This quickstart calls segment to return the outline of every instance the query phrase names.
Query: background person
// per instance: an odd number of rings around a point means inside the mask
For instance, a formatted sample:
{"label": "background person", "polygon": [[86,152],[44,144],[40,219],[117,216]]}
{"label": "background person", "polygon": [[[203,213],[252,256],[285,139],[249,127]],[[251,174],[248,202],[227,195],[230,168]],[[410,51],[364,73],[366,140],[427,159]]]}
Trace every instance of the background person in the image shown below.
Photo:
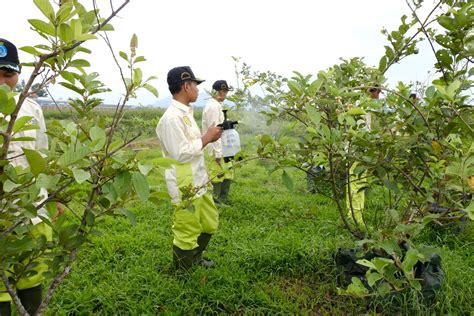
{"label": "background person", "polygon": [[[48,139],[46,133],[46,127],[41,107],[31,99],[27,98],[22,105],[17,118],[28,116],[32,118],[29,124],[35,124],[39,128],[20,132],[15,134],[15,137],[30,137],[35,140],[27,141],[14,141],[10,143],[8,156],[15,167],[29,168],[27,160],[23,153],[22,148],[37,150],[48,149]],[[33,268],[37,273],[30,277],[24,278],[20,278],[16,284],[17,292],[22,304],[30,314],[34,314],[40,305],[42,300],[42,283],[44,279],[43,275],[47,270],[47,266],[41,258],[36,261],[37,265]],[[0,39],[0,85],[7,85],[13,91],[17,85],[21,68],[16,47],[10,42],[4,39]],[[34,226],[29,233],[32,238],[37,239],[44,235],[47,240],[52,240],[52,231],[51,227],[42,222],[41,217],[36,217],[30,220]],[[11,315],[11,298],[2,282],[0,282],[0,315]],[[41,216],[48,217],[48,212],[44,209],[40,209],[38,212]],[[44,200],[47,196],[46,189],[41,189],[40,193]]]}
{"label": "background person", "polygon": [[[355,162],[349,167],[349,183],[348,188],[346,194],[346,207],[348,211],[348,218],[353,219],[356,225],[363,224],[363,219],[362,212],[364,208],[365,204],[365,187],[367,187],[367,171],[362,172],[360,175],[355,175],[355,170],[359,164]],[[378,100],[381,92],[381,90],[378,85],[375,85],[369,89],[369,94],[371,99]],[[370,112],[367,112],[364,117],[365,123],[365,128],[369,131],[371,131],[371,116]]]}
{"label": "background person", "polygon": [[[211,174],[214,196],[215,200],[217,204],[228,202],[228,198],[231,182],[235,174],[231,171],[225,172],[220,176],[216,176],[222,173],[224,164],[222,152],[222,141],[220,139],[215,142],[207,145],[209,157],[210,155],[209,167]],[[202,117],[202,126],[203,130],[207,130],[211,126],[215,126],[222,123],[224,121],[224,117],[222,103],[226,98],[229,91],[233,91],[233,88],[229,87],[225,80],[216,80],[212,87],[212,97],[206,104],[203,110]]]}
{"label": "background person", "polygon": [[[211,194],[207,192],[207,185],[209,181],[208,174],[205,164],[203,149],[206,145],[219,139],[222,133],[222,127],[210,126],[202,137],[194,118],[191,103],[196,101],[199,91],[197,86],[204,81],[195,77],[189,66],[174,67],[168,72],[167,81],[172,97],[171,104],[160,119],[156,128],[157,136],[163,152],[163,156],[175,159],[180,163],[175,165],[165,171],[165,177],[174,208],[173,227],[173,260],[176,268],[189,269],[195,263],[208,267],[214,266],[213,261],[202,259],[202,254],[218,226],[218,213]],[[191,209],[182,206],[182,189],[190,186],[200,189],[192,199],[192,205]]]}

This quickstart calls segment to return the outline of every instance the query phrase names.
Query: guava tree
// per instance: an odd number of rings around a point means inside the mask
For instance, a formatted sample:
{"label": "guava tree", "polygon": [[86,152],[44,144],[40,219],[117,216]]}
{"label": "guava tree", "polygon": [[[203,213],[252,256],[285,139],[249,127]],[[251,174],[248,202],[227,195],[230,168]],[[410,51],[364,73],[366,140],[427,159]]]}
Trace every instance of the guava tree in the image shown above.
{"label": "guava tree", "polygon": [[[0,216],[0,276],[20,314],[27,315],[15,290],[18,279],[36,274],[37,257],[45,257],[51,279],[47,288],[47,293],[36,314],[43,314],[55,291],[70,271],[80,248],[94,234],[99,233],[95,227],[107,216],[125,215],[133,220],[133,215],[126,207],[129,202],[135,199],[146,201],[153,197],[146,176],[152,167],[138,163],[134,153],[125,147],[140,135],[127,139],[114,137],[126,104],[135,94],[138,89],[145,88],[157,96],[157,91],[148,82],[154,78],[143,79],[142,72],[135,64],[145,61],[145,57],[137,55],[138,40],[135,34],[130,42],[130,53],[119,52],[126,65],[123,70],[115,54],[105,31],[114,31],[110,21],[130,2],[126,0],[118,6],[110,8],[111,12],[107,18],[102,17],[95,1],[92,9],[88,9],[77,0],[61,1],[57,4],[47,0],[33,0],[34,4],[42,13],[44,19],[30,19],[31,30],[42,40],[40,44],[20,48],[31,55],[33,61],[23,65],[32,67],[32,73],[16,99],[17,94],[5,86],[0,86],[0,179],[1,183],[0,192],[1,205]],[[29,123],[31,117],[18,118],[18,114],[33,85],[39,90],[53,83],[58,83],[76,93],[77,97],[69,100],[70,105],[76,113],[74,121],[54,121],[49,130],[49,151],[24,150],[23,154],[29,163],[28,169],[13,165],[8,154],[12,142],[31,140],[17,137],[19,132],[39,127]],[[101,36],[111,50],[111,57],[116,61],[123,83],[123,96],[117,104],[116,111],[112,121],[103,119],[92,111],[104,101],[97,95],[108,90],[99,79],[99,74],[87,71],[92,52],[83,46],[85,42]],[[43,236],[33,236],[28,233],[34,227],[30,220],[39,215],[38,210],[45,207],[49,216],[42,216],[42,221],[53,228],[53,240],[49,241]],[[48,197],[43,200],[39,189],[48,189]],[[62,207],[66,215],[57,217]]]}
{"label": "guava tree", "polygon": [[[283,182],[292,188],[292,180],[287,171],[291,167],[312,174],[312,166],[326,166],[325,179],[332,193],[320,192],[332,198],[343,226],[352,234],[361,248],[379,255],[371,260],[358,261],[368,268],[366,285],[356,278],[343,294],[368,295],[371,288],[381,295],[411,287],[419,290],[423,287],[415,273],[415,265],[428,261],[431,250],[415,244],[412,238],[418,234],[426,224],[433,221],[439,224],[466,219],[474,219],[474,205],[472,198],[474,187],[474,111],[470,91],[472,87],[472,59],[474,54],[473,17],[473,2],[443,0],[436,2],[423,19],[419,14],[423,1],[406,2],[412,15],[402,17],[400,26],[394,31],[381,30],[388,42],[378,67],[367,66],[361,58],[352,58],[314,75],[304,75],[296,71],[291,79],[251,70],[247,65],[241,72],[244,90],[238,94],[243,102],[250,95],[248,87],[258,84],[264,92],[259,97],[251,96],[269,108],[264,113],[270,121],[283,118],[291,125],[290,134],[296,141],[283,137],[276,139],[269,135],[261,135],[258,154],[275,162],[273,169],[283,169]],[[421,101],[410,97],[411,84],[400,82],[393,89],[386,85],[385,73],[390,67],[394,67],[409,55],[418,53],[417,44],[422,40],[428,41],[437,61],[434,67],[438,76],[424,91]],[[353,206],[354,201],[351,188],[356,183],[365,183],[360,190],[367,190],[368,197],[384,201],[364,208],[361,221],[357,221]],[[369,97],[370,89],[381,89],[386,97],[378,100]]]}

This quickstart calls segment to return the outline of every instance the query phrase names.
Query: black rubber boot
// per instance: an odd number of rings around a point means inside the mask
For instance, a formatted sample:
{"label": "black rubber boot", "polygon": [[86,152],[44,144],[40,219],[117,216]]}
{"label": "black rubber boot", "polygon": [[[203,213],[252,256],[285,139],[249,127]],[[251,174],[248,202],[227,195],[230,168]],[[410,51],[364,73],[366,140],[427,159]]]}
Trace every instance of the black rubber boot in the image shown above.
{"label": "black rubber boot", "polygon": [[27,289],[19,290],[18,291],[18,295],[20,299],[22,304],[27,311],[30,315],[34,315],[37,310],[41,304],[42,300],[42,286],[40,285],[35,287]]}
{"label": "black rubber boot", "polygon": [[222,183],[221,190],[219,198],[221,202],[228,204],[229,204],[228,197],[229,192],[231,183],[231,180],[227,179],[225,179]]}
{"label": "black rubber boot", "polygon": [[9,302],[0,302],[0,316],[11,316],[11,303]]}
{"label": "black rubber boot", "polygon": [[218,204],[220,203],[220,198],[222,186],[222,182],[215,182],[217,183],[212,183],[213,187],[213,195],[215,203]]}
{"label": "black rubber boot", "polygon": [[176,269],[181,269],[186,271],[190,269],[194,263],[194,259],[195,249],[189,250],[183,250],[178,247],[174,245],[173,246],[173,261]]}
{"label": "black rubber boot", "polygon": [[205,251],[212,236],[212,234],[205,233],[201,233],[201,234],[198,238],[198,248],[196,248],[196,251],[194,256],[195,260],[195,263],[207,268],[211,268],[216,264],[211,260],[207,260],[202,258],[202,253]]}

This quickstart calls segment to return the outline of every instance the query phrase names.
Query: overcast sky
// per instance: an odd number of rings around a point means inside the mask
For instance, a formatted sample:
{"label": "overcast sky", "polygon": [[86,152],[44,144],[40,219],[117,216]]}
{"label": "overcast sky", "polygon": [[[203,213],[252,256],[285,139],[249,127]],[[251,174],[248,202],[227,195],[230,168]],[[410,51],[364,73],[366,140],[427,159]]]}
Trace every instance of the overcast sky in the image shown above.
{"label": "overcast sky", "polygon": [[[169,95],[166,83],[166,74],[170,68],[183,65],[190,65],[197,76],[207,80],[199,87],[209,89],[216,79],[226,79],[231,85],[235,85],[234,65],[231,56],[239,56],[256,70],[270,70],[289,77],[294,69],[305,74],[314,74],[338,62],[338,58],[363,57],[367,64],[376,66],[384,51],[385,39],[380,32],[382,27],[392,30],[399,25],[400,16],[411,13],[404,0],[337,0],[327,1],[305,0],[232,0],[222,1],[212,0],[194,1],[190,0],[172,1],[132,0],[112,23],[116,29],[110,35],[114,49],[128,51],[130,38],[135,32],[139,40],[138,54],[144,55],[148,60],[140,66],[146,76],[155,75],[159,77],[154,83],[163,99]],[[15,42],[18,47],[40,43],[42,39],[29,29],[28,18],[42,18],[41,12],[35,7],[32,0],[8,1],[8,11],[17,13],[2,16],[3,25],[0,36]],[[109,104],[117,102],[123,90],[118,79],[118,72],[111,59],[108,50],[101,40],[95,40],[86,45],[95,52],[88,57],[93,69],[101,74],[101,78],[114,92],[104,96]],[[398,81],[425,81],[434,61],[432,54],[424,43],[419,54],[411,57],[388,72],[389,83],[393,85]],[[133,104],[153,104],[157,100],[150,94],[144,91]],[[67,97],[63,89],[51,89],[56,97]],[[21,52],[20,57],[23,62],[31,60],[31,56]],[[109,1],[99,0],[99,4],[107,5]],[[118,6],[123,1],[113,0],[114,5]],[[92,1],[83,0],[84,5]]]}

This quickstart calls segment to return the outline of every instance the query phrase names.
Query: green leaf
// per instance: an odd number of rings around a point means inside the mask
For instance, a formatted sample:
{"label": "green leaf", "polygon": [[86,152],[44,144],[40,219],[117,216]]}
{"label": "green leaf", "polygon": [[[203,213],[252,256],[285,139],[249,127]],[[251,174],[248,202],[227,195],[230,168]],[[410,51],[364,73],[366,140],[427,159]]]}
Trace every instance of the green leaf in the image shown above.
{"label": "green leaf", "polygon": [[90,152],[90,149],[86,147],[82,147],[75,150],[73,149],[66,152],[62,154],[60,158],[58,160],[58,164],[63,167],[68,166],[82,159],[87,156]]}
{"label": "green leaf", "polygon": [[34,141],[37,139],[34,137],[14,137],[10,140],[13,142],[14,141]]}
{"label": "green leaf", "polygon": [[402,263],[402,268],[405,273],[409,275],[409,274],[413,273],[413,269],[415,265],[419,260],[424,258],[424,256],[414,248],[410,248],[406,253]]}
{"label": "green leaf", "polygon": [[134,63],[142,62],[146,61],[146,58],[143,56],[139,56],[134,59]]}
{"label": "green leaf", "polygon": [[377,286],[377,292],[382,296],[389,294],[392,290],[389,284],[385,282]]}
{"label": "green leaf", "polygon": [[13,133],[17,133],[21,128],[25,126],[26,123],[30,121],[33,117],[29,116],[24,116],[17,118],[17,119],[14,124],[13,129]]}
{"label": "green leaf", "polygon": [[40,188],[51,189],[55,189],[57,184],[61,177],[60,175],[50,176],[42,173],[38,175],[36,182],[37,187]]}
{"label": "green leaf", "polygon": [[158,90],[153,86],[149,84],[144,84],[143,87],[150,92],[156,97],[158,98],[159,97]]}
{"label": "green leaf", "polygon": [[90,34],[84,33],[85,34],[78,35],[75,39],[78,41],[84,41],[96,39],[98,38],[93,34]]}
{"label": "green leaf", "polygon": [[59,26],[59,35],[60,39],[66,43],[67,43],[71,42],[74,38],[74,34],[72,29],[68,24],[64,23]]}
{"label": "green leaf", "polygon": [[86,60],[82,59],[77,59],[72,61],[68,64],[72,67],[90,67],[90,63]]}
{"label": "green leaf", "polygon": [[37,56],[41,55],[41,52],[36,49],[35,47],[29,46],[23,46],[25,47],[21,47],[20,50],[24,51],[32,55]]}
{"label": "green leaf", "polygon": [[146,164],[142,164],[140,161],[138,164],[138,167],[141,173],[145,176],[147,176],[149,172],[149,171],[153,169],[153,165]]}
{"label": "green leaf", "polygon": [[314,80],[310,85],[308,89],[308,93],[313,96],[319,91],[321,87],[323,82],[322,80],[318,78],[319,79]]}
{"label": "green leaf", "polygon": [[14,112],[14,111],[16,107],[16,102],[14,98],[8,98],[6,95],[4,99],[3,97],[2,99],[1,94],[0,92],[0,112],[6,116],[9,115]]}
{"label": "green leaf", "polygon": [[93,226],[95,222],[95,215],[92,211],[88,210],[90,211],[87,211],[86,218],[86,222],[87,226]]}
{"label": "green leaf", "polygon": [[294,187],[293,181],[289,175],[286,171],[287,170],[283,170],[282,176],[282,180],[285,186],[288,190],[293,191]]}
{"label": "green leaf", "polygon": [[121,51],[120,50],[119,55],[120,57],[124,59],[124,60],[128,62],[129,60],[128,56],[125,52]]}
{"label": "green leaf", "polygon": [[15,183],[8,179],[3,183],[3,190],[6,192],[10,192],[14,190],[16,188],[20,186],[20,184]]}
{"label": "green leaf", "polygon": [[140,199],[144,202],[148,200],[150,193],[149,185],[147,180],[145,176],[142,173],[138,172],[134,172],[132,175],[132,184],[136,192]]}
{"label": "green leaf", "polygon": [[68,81],[72,84],[75,82],[75,78],[73,73],[67,71],[63,71],[62,70],[61,75],[64,79]]}
{"label": "green leaf", "polygon": [[366,278],[367,276],[367,281],[369,286],[372,287],[376,284],[375,283],[381,279],[382,279],[382,275],[377,272],[368,272]]}
{"label": "green leaf", "polygon": [[317,126],[320,124],[321,118],[321,113],[316,109],[312,106],[306,106],[305,108],[307,113],[313,124]]}
{"label": "green leaf", "polygon": [[376,270],[380,273],[382,273],[387,265],[393,264],[393,260],[391,259],[379,257],[376,257],[372,259],[372,263],[374,264]]}
{"label": "green leaf", "polygon": [[352,277],[352,283],[348,286],[347,291],[348,294],[350,294],[361,297],[366,295],[368,294],[368,290],[367,289],[363,284],[360,279],[356,277]]}
{"label": "green leaf", "polygon": [[384,186],[388,188],[390,190],[397,192],[399,191],[399,189],[396,183],[393,182],[386,179],[384,179],[383,182]]}
{"label": "green leaf", "polygon": [[133,79],[134,85],[139,86],[142,80],[142,72],[140,68],[135,68],[133,72]]}
{"label": "green leaf", "polygon": [[73,169],[73,174],[76,181],[80,184],[91,178],[91,177],[90,173],[84,170],[80,169]]}
{"label": "green leaf", "polygon": [[468,216],[471,220],[474,220],[474,200],[471,200],[471,202],[467,208],[465,210]]}
{"label": "green leaf", "polygon": [[77,37],[82,34],[82,25],[81,21],[77,20],[72,20],[70,23],[71,27],[73,31],[73,35],[76,40],[77,40]]}
{"label": "green leaf", "polygon": [[113,25],[109,24],[104,25],[101,29],[101,31],[114,31],[114,29]]}
{"label": "green leaf", "polygon": [[55,20],[55,15],[54,10],[49,0],[33,0],[34,3],[43,14],[52,22]]}
{"label": "green leaf", "polygon": [[95,126],[90,129],[90,136],[92,140],[93,149],[91,150],[96,151],[102,149],[106,142],[106,138],[107,138],[105,131],[101,128]]}
{"label": "green leaf", "polygon": [[120,208],[119,207],[118,212],[123,215],[129,219],[132,225],[135,225],[136,223],[136,215],[132,212],[129,210],[124,208]]}
{"label": "green leaf", "polygon": [[170,158],[158,158],[153,160],[153,162],[156,164],[154,165],[165,168],[168,168],[174,165],[179,164],[180,164],[177,160]]}
{"label": "green leaf", "polygon": [[[28,21],[33,27],[39,31],[48,35],[55,36],[56,36],[56,30],[53,24],[51,23],[47,23],[41,20],[37,19],[29,19]],[[31,47],[31,48],[35,49],[32,47]],[[37,53],[36,49],[35,50]]]}
{"label": "green leaf", "polygon": [[293,93],[297,96],[301,96],[302,93],[301,88],[295,81],[288,81],[288,86]]}
{"label": "green leaf", "polygon": [[361,259],[356,261],[357,263],[358,264],[368,267],[368,268],[376,270],[376,267],[373,262],[370,261],[366,259]]}
{"label": "green leaf", "polygon": [[68,82],[59,82],[61,83],[58,83],[66,88],[71,90],[81,95],[84,94],[85,90],[80,88],[79,88],[73,84],[72,84]]}
{"label": "green leaf", "polygon": [[387,254],[392,255],[399,250],[399,247],[395,240],[386,240],[382,241],[379,245]]}
{"label": "green leaf", "polygon": [[387,56],[383,56],[380,60],[379,62],[379,66],[378,68],[380,72],[384,72],[386,69],[388,61],[388,57]]}
{"label": "green leaf", "polygon": [[461,82],[457,80],[453,82],[446,88],[447,95],[448,94],[454,101],[454,97],[457,91],[460,87],[461,86]]}
{"label": "green leaf", "polygon": [[437,20],[438,20],[438,22],[441,26],[450,31],[454,31],[456,28],[455,24],[453,23],[453,19],[450,18],[445,15],[440,15]]}
{"label": "green leaf", "polygon": [[33,173],[35,177],[39,175],[42,171],[46,169],[46,162],[45,160],[40,153],[34,150],[29,149],[25,148],[22,148],[23,151],[26,157],[30,167],[31,172]]}

